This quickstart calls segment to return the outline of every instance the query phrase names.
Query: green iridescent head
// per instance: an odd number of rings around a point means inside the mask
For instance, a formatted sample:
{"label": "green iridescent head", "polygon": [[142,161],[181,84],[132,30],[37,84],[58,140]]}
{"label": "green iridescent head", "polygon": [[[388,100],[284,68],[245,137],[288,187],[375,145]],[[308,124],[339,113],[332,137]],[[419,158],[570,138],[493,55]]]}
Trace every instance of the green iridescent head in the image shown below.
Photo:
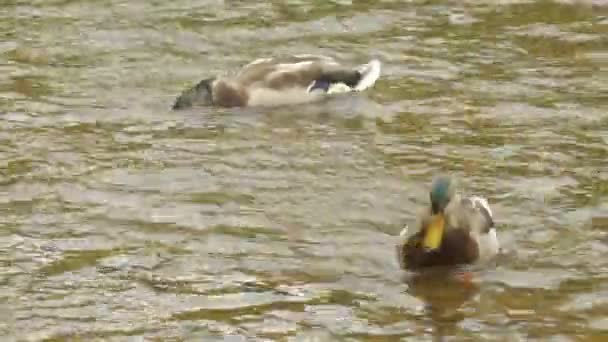
{"label": "green iridescent head", "polygon": [[454,193],[453,190],[451,178],[447,176],[439,176],[433,180],[431,187],[430,193],[430,197],[432,208],[433,214],[442,213],[449,203],[452,198]]}

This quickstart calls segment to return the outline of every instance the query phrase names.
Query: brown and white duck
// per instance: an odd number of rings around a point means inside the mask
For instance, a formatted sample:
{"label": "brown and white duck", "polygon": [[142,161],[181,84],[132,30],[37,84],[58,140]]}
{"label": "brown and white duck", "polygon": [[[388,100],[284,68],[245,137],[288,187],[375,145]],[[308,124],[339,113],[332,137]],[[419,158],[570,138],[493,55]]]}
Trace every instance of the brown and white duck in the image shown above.
{"label": "brown and white duck", "polygon": [[381,64],[378,60],[371,60],[369,63],[353,67],[343,66],[331,57],[312,55],[297,55],[292,56],[258,59],[243,67],[237,74],[231,77],[215,77],[204,79],[193,87],[184,91],[176,100],[173,106],[174,110],[190,108],[196,106],[244,107],[259,106],[275,106],[307,103],[321,100],[331,94],[340,93],[362,91],[372,86],[380,76]]}

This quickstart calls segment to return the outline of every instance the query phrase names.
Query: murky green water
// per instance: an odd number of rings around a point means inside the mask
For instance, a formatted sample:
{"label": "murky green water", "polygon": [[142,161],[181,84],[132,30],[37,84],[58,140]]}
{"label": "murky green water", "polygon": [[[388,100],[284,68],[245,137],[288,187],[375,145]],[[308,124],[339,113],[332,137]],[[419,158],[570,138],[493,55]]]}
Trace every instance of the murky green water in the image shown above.
{"label": "murky green water", "polygon": [[[68,1],[4,1],[0,13],[0,333],[4,340],[125,340],[129,339],[213,341],[231,335],[234,341],[368,341],[481,340],[604,341],[608,340],[608,3],[601,1],[211,1]],[[168,110],[177,92],[203,77],[236,69],[254,58],[283,53],[325,53],[357,64],[376,56],[384,62],[384,75],[375,88],[362,96],[348,96],[317,105],[269,110],[205,110],[174,113]],[[396,234],[426,200],[426,191],[433,174],[452,171],[471,192],[482,192],[490,198],[506,251],[497,268],[479,272],[473,285],[404,276],[393,257]]]}

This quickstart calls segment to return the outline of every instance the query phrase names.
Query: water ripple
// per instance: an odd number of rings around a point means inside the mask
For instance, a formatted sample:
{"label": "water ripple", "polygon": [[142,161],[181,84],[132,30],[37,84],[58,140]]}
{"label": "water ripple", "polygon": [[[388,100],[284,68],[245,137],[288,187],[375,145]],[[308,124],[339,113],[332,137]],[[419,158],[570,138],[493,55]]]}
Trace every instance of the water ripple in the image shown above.
{"label": "water ripple", "polygon": [[[5,290],[0,298],[0,337],[29,340],[97,339],[210,340],[229,336],[237,340],[427,340],[450,339],[517,340],[600,339],[606,332],[608,179],[605,163],[608,152],[608,124],[605,75],[606,7],[603,1],[455,1],[305,2],[180,1],[151,3],[116,0],[89,3],[44,0],[9,4],[0,15],[0,144],[0,247],[0,280]],[[176,93],[204,77],[227,73],[262,55],[305,52],[327,54],[356,63],[375,57],[383,61],[383,76],[372,91],[315,105],[272,109],[168,111]],[[473,283],[401,273],[393,253],[398,233],[427,201],[428,183],[433,174],[450,171],[460,178],[467,193],[484,193],[491,201],[505,253],[493,268],[475,273]]]}

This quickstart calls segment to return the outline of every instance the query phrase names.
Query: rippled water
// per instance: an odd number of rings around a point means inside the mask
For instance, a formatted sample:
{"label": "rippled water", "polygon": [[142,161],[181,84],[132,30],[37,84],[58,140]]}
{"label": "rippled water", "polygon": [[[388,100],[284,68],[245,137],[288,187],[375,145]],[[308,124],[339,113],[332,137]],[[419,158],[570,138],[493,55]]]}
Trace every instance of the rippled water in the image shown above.
{"label": "rippled water", "polygon": [[[230,335],[237,340],[321,341],[468,340],[604,341],[608,339],[608,39],[608,7],[605,1],[227,1],[17,1],[2,5],[0,13],[0,276],[0,333],[6,340],[124,340],[131,336],[154,340],[213,340]],[[208,110],[169,112],[175,94],[204,77],[233,70],[260,56],[286,53],[323,53],[357,64],[376,56],[384,62],[383,76],[374,89],[360,96],[344,96],[322,104],[269,110]],[[397,234],[426,200],[430,177],[446,170],[461,178],[466,189],[489,196],[506,252],[496,268],[477,273],[473,284],[409,276],[400,271],[393,254]]]}

